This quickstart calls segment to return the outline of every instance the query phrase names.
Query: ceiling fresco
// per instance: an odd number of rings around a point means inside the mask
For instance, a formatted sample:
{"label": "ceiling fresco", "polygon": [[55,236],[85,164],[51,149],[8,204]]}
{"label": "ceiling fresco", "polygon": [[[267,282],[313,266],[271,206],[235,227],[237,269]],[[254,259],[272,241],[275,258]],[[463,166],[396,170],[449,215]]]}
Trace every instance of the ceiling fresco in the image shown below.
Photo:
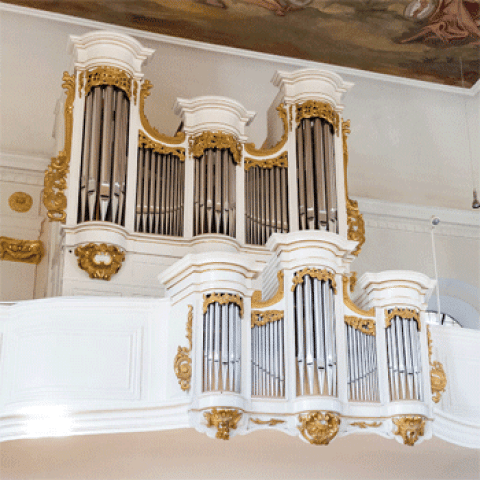
{"label": "ceiling fresco", "polygon": [[480,0],[211,0],[44,0],[40,1],[22,0],[4,0],[4,2],[29,7],[195,40],[273,54],[451,85],[470,87],[480,78]]}

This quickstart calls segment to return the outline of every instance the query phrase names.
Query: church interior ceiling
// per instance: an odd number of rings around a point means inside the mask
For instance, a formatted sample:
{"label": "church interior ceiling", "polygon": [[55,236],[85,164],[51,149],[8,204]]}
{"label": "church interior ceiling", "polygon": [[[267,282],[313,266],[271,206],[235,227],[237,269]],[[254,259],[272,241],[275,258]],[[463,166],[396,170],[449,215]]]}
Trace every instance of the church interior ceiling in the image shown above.
{"label": "church interior ceiling", "polygon": [[480,0],[163,0],[44,0],[40,2],[31,0],[5,0],[9,3],[168,35],[271,54],[280,55],[397,76],[445,84],[470,87],[480,78]]}

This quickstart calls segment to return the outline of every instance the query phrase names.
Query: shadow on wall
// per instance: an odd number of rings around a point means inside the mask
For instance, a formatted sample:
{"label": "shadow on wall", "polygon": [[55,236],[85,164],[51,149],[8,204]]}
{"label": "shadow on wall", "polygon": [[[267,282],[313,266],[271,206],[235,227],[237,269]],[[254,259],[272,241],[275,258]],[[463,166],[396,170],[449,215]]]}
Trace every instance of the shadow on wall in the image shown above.
{"label": "shadow on wall", "polygon": [[[449,279],[439,278],[440,306],[441,313],[448,314],[460,323],[465,328],[475,329],[480,330],[480,290],[472,285],[456,279]],[[436,291],[431,296],[428,306],[428,310],[437,311],[437,302]]]}

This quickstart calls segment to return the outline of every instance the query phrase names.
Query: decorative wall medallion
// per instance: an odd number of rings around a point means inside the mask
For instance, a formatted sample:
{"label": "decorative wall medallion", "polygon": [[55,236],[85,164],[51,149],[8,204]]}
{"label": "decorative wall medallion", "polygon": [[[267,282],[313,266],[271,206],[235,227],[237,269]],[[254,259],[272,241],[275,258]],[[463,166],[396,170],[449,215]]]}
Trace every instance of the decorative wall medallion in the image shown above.
{"label": "decorative wall medallion", "polygon": [[50,220],[64,222],[66,218],[65,210],[67,205],[67,200],[64,192],[67,188],[66,177],[69,170],[72,137],[73,119],[73,107],[75,96],[75,77],[64,71],[62,87],[66,90],[67,97],[64,108],[65,124],[65,143],[64,148],[57,156],[51,159],[51,163],[45,173],[44,184],[44,195],[43,202],[48,212],[47,215]]}
{"label": "decorative wall medallion", "polygon": [[432,398],[433,402],[438,403],[441,399],[441,394],[446,391],[447,380],[445,372],[442,363],[438,361],[432,361],[432,352],[433,348],[432,343],[431,334],[429,326],[427,325],[428,348],[429,356],[429,363],[431,368],[430,373],[431,384]]}
{"label": "decorative wall medallion", "polygon": [[284,318],[284,310],[276,310],[264,311],[252,310],[251,315],[251,327],[267,325],[265,324],[273,322],[280,320]]}
{"label": "decorative wall medallion", "polygon": [[0,236],[0,259],[8,261],[21,262],[31,264],[39,264],[44,254],[44,250],[42,242],[39,240],[32,241],[15,239],[8,237]]}
{"label": "decorative wall medallion", "polygon": [[298,428],[303,437],[312,444],[319,445],[328,445],[331,440],[336,436],[339,430],[340,420],[339,416],[331,412],[321,413],[323,412],[313,412],[308,414],[299,415],[299,421],[301,424]]}
{"label": "decorative wall medallion", "polygon": [[382,424],[382,422],[371,422],[369,423],[361,421],[362,422],[354,422],[349,425],[354,426],[361,428],[361,429],[372,428],[377,428],[381,426]]}
{"label": "decorative wall medallion", "polygon": [[404,308],[398,308],[396,307],[389,312],[388,310],[385,310],[385,328],[388,328],[391,324],[392,319],[397,316],[401,318],[415,320],[417,323],[418,331],[421,331],[421,326],[419,314],[416,310],[412,309]]}
{"label": "decorative wall medallion", "polygon": [[344,318],[345,323],[349,325],[355,329],[367,335],[376,336],[376,327],[374,319],[366,319],[353,316],[349,316],[345,315]]}
{"label": "decorative wall medallion", "polygon": [[252,309],[255,308],[265,308],[273,305],[277,303],[283,299],[284,295],[284,275],[283,271],[278,271],[277,274],[278,283],[278,287],[277,291],[274,296],[270,299],[262,302],[262,292],[259,290],[254,291],[251,300],[251,305]]}
{"label": "decorative wall medallion", "polygon": [[230,436],[230,430],[236,429],[238,423],[242,416],[242,412],[235,409],[221,409],[213,408],[211,412],[205,412],[204,415],[207,421],[207,427],[213,427],[217,428],[216,438],[225,440],[229,440]]}
{"label": "decorative wall medallion", "polygon": [[245,158],[244,167],[245,171],[249,171],[253,167],[257,167],[265,169],[272,169],[273,167],[288,168],[288,154],[289,153],[285,152],[276,157],[265,160],[256,160],[252,158]]}
{"label": "decorative wall medallion", "polygon": [[353,302],[350,298],[348,293],[349,287],[349,279],[346,275],[343,278],[343,296],[344,304],[353,312],[360,315],[371,317],[375,317],[375,308],[372,307],[371,309],[367,311],[359,308]]}
{"label": "decorative wall medallion", "polygon": [[278,114],[282,121],[283,125],[283,133],[281,138],[278,143],[274,146],[269,148],[263,148],[257,149],[254,143],[245,143],[245,149],[246,153],[255,156],[267,156],[272,155],[279,152],[285,145],[287,141],[288,137],[288,128],[287,111],[284,104],[282,102],[277,108]]}
{"label": "decorative wall medallion", "polygon": [[313,118],[317,117],[325,120],[333,126],[335,132],[339,135],[339,123],[340,119],[339,115],[330,104],[314,100],[309,100],[301,104],[296,105],[296,122],[298,123],[305,118]]}
{"label": "decorative wall medallion", "polygon": [[147,137],[144,133],[140,131],[139,134],[139,141],[138,145],[140,149],[141,148],[151,149],[155,152],[162,154],[170,154],[174,155],[178,157],[180,161],[185,161],[185,149],[180,147],[174,147],[168,146],[158,142],[156,142]]}
{"label": "decorative wall medallion", "polygon": [[222,132],[214,132],[206,131],[198,135],[190,138],[189,143],[192,156],[197,158],[202,156],[206,149],[212,149],[216,148],[221,149],[229,149],[236,164],[240,164],[242,157],[242,144],[232,135]]}
{"label": "decorative wall medallion", "polygon": [[285,420],[276,419],[272,418],[268,420],[263,420],[256,418],[252,418],[251,416],[250,421],[255,424],[260,425],[276,426],[277,424],[281,424],[285,423]]}
{"label": "decorative wall medallion", "polygon": [[182,390],[186,391],[190,389],[190,382],[192,374],[192,360],[190,357],[190,353],[192,350],[192,335],[193,313],[193,306],[189,305],[188,317],[186,329],[186,337],[189,343],[189,347],[182,347],[178,346],[178,351],[174,360],[174,371]]}
{"label": "decorative wall medallion", "polygon": [[322,281],[326,281],[330,280],[332,285],[333,291],[335,294],[337,293],[336,288],[335,274],[325,269],[320,270],[320,269],[306,267],[302,270],[296,273],[293,279],[293,285],[291,289],[292,293],[294,291],[297,285],[303,283],[303,279],[305,275],[309,275],[312,278],[316,278]]}
{"label": "decorative wall medallion", "polygon": [[15,192],[10,196],[8,201],[9,205],[12,210],[20,213],[24,213],[29,211],[32,207],[33,201],[32,197],[28,194],[24,192]]}
{"label": "decorative wall medallion", "polygon": [[393,433],[396,435],[400,435],[403,439],[403,443],[406,445],[413,446],[420,436],[424,435],[425,422],[425,418],[420,416],[403,416],[397,419],[393,419],[393,423],[397,426],[397,430]]}
{"label": "decorative wall medallion", "polygon": [[110,280],[112,275],[116,274],[120,269],[125,258],[125,253],[117,247],[113,245],[89,243],[85,245],[77,247],[74,252],[78,259],[78,266],[89,274],[90,278],[95,279]]}
{"label": "decorative wall medallion", "polygon": [[123,90],[130,99],[132,94],[132,78],[129,73],[118,68],[109,66],[101,66],[86,72],[85,96],[87,96],[91,89],[96,86],[107,85],[111,85]]}
{"label": "decorative wall medallion", "polygon": [[240,307],[240,316],[243,317],[243,312],[244,307],[243,300],[239,295],[223,294],[219,294],[213,293],[208,298],[204,294],[203,313],[204,314],[208,313],[207,312],[208,305],[215,302],[221,305],[226,305],[230,303],[234,303]]}

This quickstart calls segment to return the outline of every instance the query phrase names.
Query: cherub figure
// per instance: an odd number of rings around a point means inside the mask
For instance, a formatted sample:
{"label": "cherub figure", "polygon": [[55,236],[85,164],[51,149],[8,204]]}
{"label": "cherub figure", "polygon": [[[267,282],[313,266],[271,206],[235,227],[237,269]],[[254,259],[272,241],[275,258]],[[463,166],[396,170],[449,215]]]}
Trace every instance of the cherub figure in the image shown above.
{"label": "cherub figure", "polygon": [[[271,11],[278,15],[282,16],[291,11],[302,10],[314,0],[241,0],[245,3],[248,3],[262,7]],[[221,8],[227,8],[226,4],[221,0],[193,0],[198,3]]]}

